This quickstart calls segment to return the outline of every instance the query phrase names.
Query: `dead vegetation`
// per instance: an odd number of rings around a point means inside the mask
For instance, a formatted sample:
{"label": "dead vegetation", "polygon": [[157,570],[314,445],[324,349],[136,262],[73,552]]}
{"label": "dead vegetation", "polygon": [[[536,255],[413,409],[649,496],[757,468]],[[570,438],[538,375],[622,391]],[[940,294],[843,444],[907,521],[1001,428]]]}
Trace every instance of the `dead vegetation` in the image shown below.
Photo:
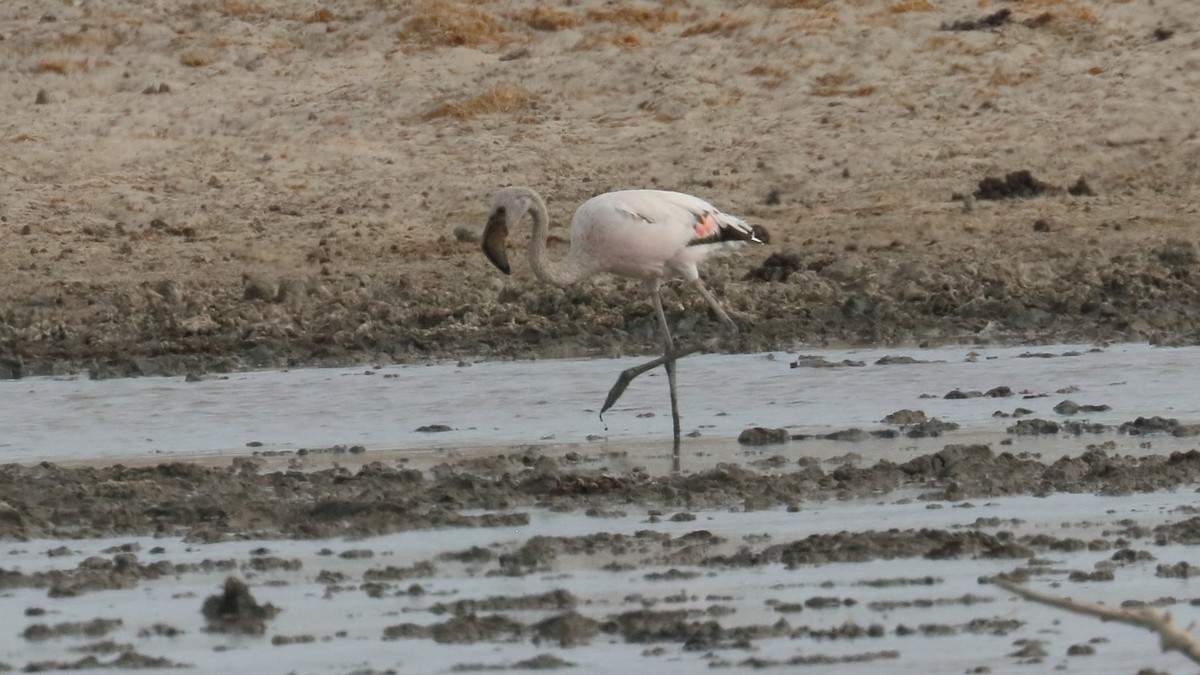
{"label": "dead vegetation", "polygon": [[773,0],[768,4],[775,9],[795,9],[814,10],[821,9],[833,3],[833,0]]}
{"label": "dead vegetation", "polygon": [[182,65],[195,68],[210,65],[216,61],[216,54],[211,50],[204,48],[188,49],[180,53],[179,60]]}
{"label": "dead vegetation", "polygon": [[607,46],[614,46],[624,49],[630,49],[642,46],[642,41],[637,31],[624,31],[626,32],[596,33],[586,35],[573,47],[573,51],[588,51]]}
{"label": "dead vegetation", "polygon": [[930,0],[901,0],[887,7],[887,11],[893,13],[920,12],[931,12],[936,9]]}
{"label": "dead vegetation", "polygon": [[68,59],[62,58],[46,58],[37,62],[33,69],[34,73],[54,73],[64,75],[72,70],[73,62]]}
{"label": "dead vegetation", "polygon": [[492,87],[476,95],[461,100],[439,103],[425,114],[425,120],[446,117],[458,120],[467,120],[483,115],[502,113],[511,113],[525,108],[535,101],[536,97],[523,87],[510,84],[501,84]]}
{"label": "dead vegetation", "polygon": [[535,30],[544,31],[558,31],[580,26],[583,22],[583,18],[579,14],[543,5],[516,12],[514,18]]}
{"label": "dead vegetation", "polygon": [[715,18],[695,23],[682,30],[681,37],[688,37],[705,34],[714,34],[727,37],[738,30],[751,24],[749,20],[741,17],[735,17],[725,12],[721,12],[719,16]]}
{"label": "dead vegetation", "polygon": [[122,43],[122,37],[116,32],[107,28],[94,28],[85,24],[76,31],[59,33],[59,42],[66,47],[77,48],[97,47],[104,50],[113,49]]}
{"label": "dead vegetation", "polygon": [[836,7],[821,7],[814,10],[799,13],[792,17],[789,23],[789,30],[799,32],[804,34],[833,32],[842,24],[841,19]]}
{"label": "dead vegetation", "polygon": [[501,46],[511,43],[514,39],[497,18],[474,7],[435,0],[418,5],[406,19],[396,34],[397,39],[406,49],[415,50],[462,46],[476,48],[487,46]]}
{"label": "dead vegetation", "polygon": [[870,85],[857,85],[855,76],[848,71],[842,70],[836,72],[826,73],[816,77],[811,92],[815,96],[828,97],[843,96],[858,97],[867,96],[874,93],[875,87]]}
{"label": "dead vegetation", "polygon": [[635,7],[627,5],[621,5],[614,7],[596,7],[587,9],[587,16],[591,20],[637,27],[650,32],[654,32],[668,24],[675,23],[681,20],[679,12],[663,6],[653,7]]}

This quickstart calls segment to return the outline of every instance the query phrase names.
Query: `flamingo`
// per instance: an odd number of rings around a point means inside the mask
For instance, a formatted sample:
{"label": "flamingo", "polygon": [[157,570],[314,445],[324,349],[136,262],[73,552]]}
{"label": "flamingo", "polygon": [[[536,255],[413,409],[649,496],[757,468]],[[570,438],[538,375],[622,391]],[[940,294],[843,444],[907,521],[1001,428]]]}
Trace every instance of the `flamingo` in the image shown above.
{"label": "flamingo", "polygon": [[747,242],[769,243],[768,231],[722,212],[699,197],[676,192],[656,190],[624,190],[593,196],[577,208],[572,220],[569,253],[557,260],[546,257],[549,220],[545,203],[537,192],[527,187],[500,188],[493,196],[490,213],[482,238],[482,250],[490,261],[505,274],[512,274],[505,247],[510,224],[520,223],[528,214],[533,226],[527,255],[533,272],[541,281],[558,286],[568,286],[600,273],[611,273],[641,281],[658,320],[665,351],[663,357],[623,371],[601,411],[601,416],[617,399],[634,377],[663,364],[668,374],[675,446],[679,450],[680,426],[674,361],[699,349],[677,352],[663,308],[659,287],[669,274],[680,276],[692,284],[733,335],[738,328],[700,278],[697,265],[709,256]]}

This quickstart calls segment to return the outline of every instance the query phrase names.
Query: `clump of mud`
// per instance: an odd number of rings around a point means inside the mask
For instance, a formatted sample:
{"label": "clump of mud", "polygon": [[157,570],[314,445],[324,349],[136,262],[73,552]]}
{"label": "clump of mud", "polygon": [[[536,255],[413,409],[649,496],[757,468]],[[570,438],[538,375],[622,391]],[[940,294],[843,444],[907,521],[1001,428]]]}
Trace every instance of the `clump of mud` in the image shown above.
{"label": "clump of mud", "polygon": [[239,579],[231,576],[226,578],[222,592],[207,598],[204,602],[201,610],[207,622],[206,631],[220,633],[237,633],[256,636],[265,634],[266,621],[273,618],[281,610],[269,603],[261,606],[250,592],[249,587]]}
{"label": "clump of mud", "polygon": [[112,659],[104,661],[92,653],[74,661],[44,661],[30,662],[23,668],[23,672],[39,672],[108,669],[133,669],[138,670],[188,668],[187,664],[177,663],[166,657],[154,657],[141,654],[131,649],[121,651],[119,655]]}
{"label": "clump of mud", "polygon": [[1034,177],[1029,170],[1021,170],[1006,174],[1003,179],[989,176],[981,180],[974,195],[978,199],[992,200],[1035,197],[1057,189],[1053,186]]}

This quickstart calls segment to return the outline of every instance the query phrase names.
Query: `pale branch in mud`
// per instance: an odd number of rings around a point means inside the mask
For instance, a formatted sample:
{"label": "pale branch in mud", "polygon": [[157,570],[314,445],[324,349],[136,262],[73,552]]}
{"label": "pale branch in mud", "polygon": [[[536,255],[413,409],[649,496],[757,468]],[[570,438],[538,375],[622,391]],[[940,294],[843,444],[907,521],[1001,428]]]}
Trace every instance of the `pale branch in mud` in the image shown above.
{"label": "pale branch in mud", "polygon": [[991,582],[1026,599],[1079,614],[1094,616],[1104,620],[1110,620],[1147,629],[1158,634],[1162,651],[1178,651],[1194,663],[1200,664],[1200,643],[1194,635],[1173,622],[1171,614],[1148,606],[1116,607],[1101,604],[1078,601],[1030,589],[1006,580],[993,578]]}

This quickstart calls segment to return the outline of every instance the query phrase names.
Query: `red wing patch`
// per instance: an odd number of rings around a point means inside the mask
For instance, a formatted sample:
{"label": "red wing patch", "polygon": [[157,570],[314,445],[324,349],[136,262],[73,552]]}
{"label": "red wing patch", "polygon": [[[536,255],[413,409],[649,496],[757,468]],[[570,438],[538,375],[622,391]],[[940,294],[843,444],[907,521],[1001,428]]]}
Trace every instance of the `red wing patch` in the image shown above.
{"label": "red wing patch", "polygon": [[711,214],[706,213],[700,215],[694,226],[695,237],[698,239],[705,239],[716,233],[719,227],[716,221]]}

